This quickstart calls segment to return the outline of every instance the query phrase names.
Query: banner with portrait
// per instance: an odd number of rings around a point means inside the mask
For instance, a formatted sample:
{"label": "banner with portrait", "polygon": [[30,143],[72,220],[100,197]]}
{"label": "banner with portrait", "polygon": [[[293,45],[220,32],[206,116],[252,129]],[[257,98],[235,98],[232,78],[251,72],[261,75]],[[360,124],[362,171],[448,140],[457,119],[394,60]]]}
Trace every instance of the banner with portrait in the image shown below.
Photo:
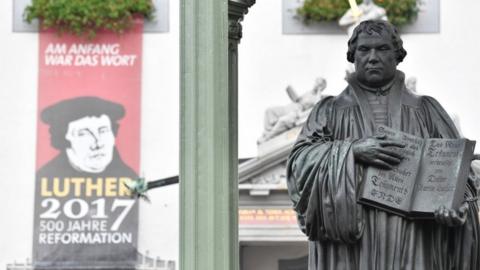
{"label": "banner with portrait", "polygon": [[39,57],[38,105],[34,224],[33,245],[33,265],[35,269],[134,269],[137,256],[138,226],[138,203],[129,197],[129,192],[124,183],[138,176],[140,156],[140,114],[142,47],[142,24],[138,23],[127,34],[101,33],[93,40],[66,35],[60,36],[53,32],[40,32]]}

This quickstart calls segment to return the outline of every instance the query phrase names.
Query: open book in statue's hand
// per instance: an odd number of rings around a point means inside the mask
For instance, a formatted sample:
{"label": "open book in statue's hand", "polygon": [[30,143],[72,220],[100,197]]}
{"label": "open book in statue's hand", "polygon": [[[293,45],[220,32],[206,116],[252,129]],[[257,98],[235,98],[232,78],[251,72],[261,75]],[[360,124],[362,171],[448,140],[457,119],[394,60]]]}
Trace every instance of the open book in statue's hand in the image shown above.
{"label": "open book in statue's hand", "polygon": [[[399,151],[404,158],[399,164],[388,170],[370,166],[366,169],[359,195],[359,203],[371,206],[409,218],[435,218],[435,211],[437,211],[437,219],[442,223],[450,224],[450,208],[454,211],[460,208],[464,200],[464,195],[471,161],[473,157],[475,142],[465,139],[424,139],[383,126],[379,126],[377,130],[378,135],[385,135],[388,140],[396,140],[405,144],[405,148],[391,148],[392,150]],[[441,209],[443,205],[447,210]]]}

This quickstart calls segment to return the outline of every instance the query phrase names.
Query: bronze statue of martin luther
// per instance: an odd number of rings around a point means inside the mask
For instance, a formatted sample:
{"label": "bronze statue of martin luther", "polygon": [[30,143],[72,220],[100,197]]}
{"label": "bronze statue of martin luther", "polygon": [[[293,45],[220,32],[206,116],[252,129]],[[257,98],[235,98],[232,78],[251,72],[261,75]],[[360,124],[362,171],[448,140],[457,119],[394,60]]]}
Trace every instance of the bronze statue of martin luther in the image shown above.
{"label": "bronze statue of martin luther", "polygon": [[323,98],[313,109],[299,136],[289,157],[287,168],[287,177],[289,192],[299,219],[300,228],[309,237],[309,270],[480,270],[480,229],[477,203],[467,199],[477,197],[473,176],[469,179],[465,194],[466,202],[458,209],[449,209],[439,206],[434,220],[411,220],[374,208],[366,207],[357,203],[358,193],[365,167],[372,166],[388,169],[400,163],[403,157],[391,148],[405,146],[398,142],[375,136],[374,132],[376,125],[383,125],[424,138],[460,138],[455,125],[440,104],[433,97],[416,95],[406,89],[404,81],[404,74],[396,68],[406,55],[400,36],[392,25],[384,21],[365,21],[356,27],[348,43],[347,59],[355,65],[355,72],[348,77],[348,86],[340,95]]}

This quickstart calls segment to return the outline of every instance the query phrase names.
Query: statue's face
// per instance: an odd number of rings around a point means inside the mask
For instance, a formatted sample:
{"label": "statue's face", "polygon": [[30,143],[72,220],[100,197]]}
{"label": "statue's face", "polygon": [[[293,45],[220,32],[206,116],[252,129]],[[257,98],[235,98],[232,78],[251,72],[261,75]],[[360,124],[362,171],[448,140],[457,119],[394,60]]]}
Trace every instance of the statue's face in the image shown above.
{"label": "statue's face", "polygon": [[357,78],[361,83],[371,87],[380,87],[385,85],[393,79],[395,74],[397,63],[395,51],[390,37],[383,35],[361,33],[358,37],[354,60]]}

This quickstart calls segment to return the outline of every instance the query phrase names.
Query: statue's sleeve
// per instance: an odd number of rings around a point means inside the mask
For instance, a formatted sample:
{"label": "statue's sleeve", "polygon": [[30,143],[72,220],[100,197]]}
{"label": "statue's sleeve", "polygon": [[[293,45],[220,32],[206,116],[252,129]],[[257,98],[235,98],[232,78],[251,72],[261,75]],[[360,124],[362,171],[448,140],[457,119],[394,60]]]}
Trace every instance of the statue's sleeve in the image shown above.
{"label": "statue's sleeve", "polygon": [[297,140],[287,162],[287,183],[290,196],[294,204],[302,231],[312,240],[328,240],[346,243],[353,243],[361,237],[363,230],[362,211],[361,206],[356,203],[357,177],[352,148],[353,140],[334,140],[331,135],[332,125],[331,121],[333,98],[327,97],[314,107]]}
{"label": "statue's sleeve", "polygon": [[461,138],[454,123],[448,114],[443,108],[438,101],[436,101],[433,97],[427,96],[423,96],[422,101],[422,107],[426,116],[425,118],[428,131],[431,138]]}

